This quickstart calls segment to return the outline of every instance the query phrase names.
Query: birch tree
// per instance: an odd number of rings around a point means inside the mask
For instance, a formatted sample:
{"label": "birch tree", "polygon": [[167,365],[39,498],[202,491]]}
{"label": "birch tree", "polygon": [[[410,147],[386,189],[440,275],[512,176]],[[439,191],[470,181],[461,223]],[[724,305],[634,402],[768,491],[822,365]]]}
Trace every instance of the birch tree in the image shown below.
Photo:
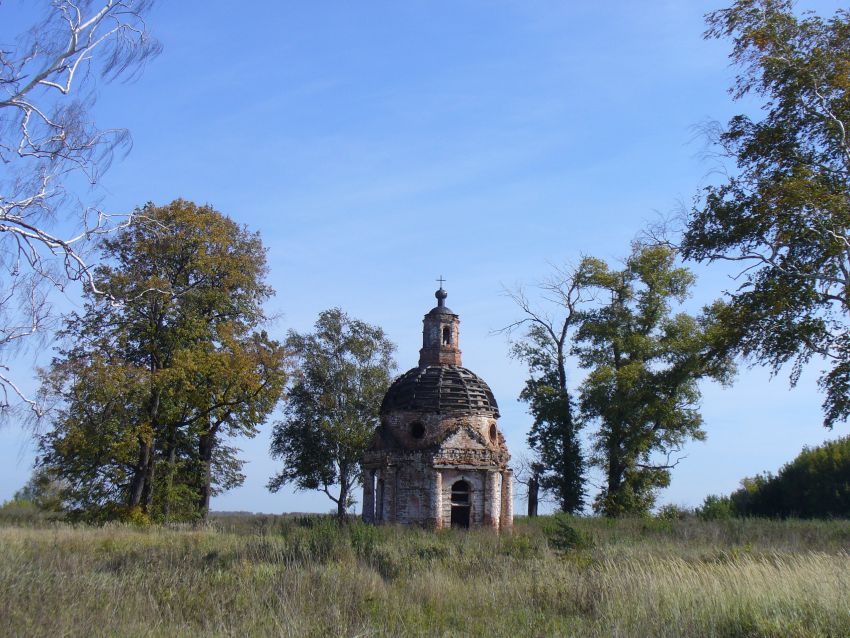
{"label": "birch tree", "polygon": [[[162,47],[150,36],[145,19],[151,0],[53,0],[46,2],[44,19],[17,36],[0,32],[0,417],[17,404],[27,405],[40,415],[41,407],[20,388],[21,373],[13,374],[10,361],[29,337],[47,332],[51,317],[49,298],[51,288],[63,291],[73,281],[100,295],[85,252],[91,239],[130,221],[126,217],[115,217],[99,209],[78,191],[78,184],[95,184],[116,154],[129,150],[130,140],[127,130],[99,128],[91,117],[91,107],[102,83],[134,77]],[[10,7],[0,2],[0,24],[11,24]]]}
{"label": "birch tree", "polygon": [[304,334],[291,330],[285,344],[297,361],[284,408],[284,419],[275,424],[272,436],[271,455],[282,462],[282,468],[267,484],[273,493],[290,483],[300,490],[321,490],[336,504],[338,520],[343,521],[347,507],[353,503],[353,489],[361,480],[360,462],[380,421],[380,406],[396,365],[392,357],[395,347],[380,328],[350,317],[339,309],[335,308],[320,313],[314,332]]}
{"label": "birch tree", "polygon": [[830,18],[794,13],[791,0],[738,0],[731,7],[709,14],[706,37],[730,39],[737,76],[731,91],[733,98],[753,97],[762,103],[762,117],[734,116],[725,128],[716,127],[714,140],[720,155],[734,163],[728,177],[704,190],[688,218],[681,253],[690,260],[738,262],[741,267],[724,317],[730,348],[777,371],[790,362],[792,386],[811,359],[822,359],[825,369],[819,381],[824,394],[824,424],[830,427],[850,417],[850,138],[850,12],[843,8]]}

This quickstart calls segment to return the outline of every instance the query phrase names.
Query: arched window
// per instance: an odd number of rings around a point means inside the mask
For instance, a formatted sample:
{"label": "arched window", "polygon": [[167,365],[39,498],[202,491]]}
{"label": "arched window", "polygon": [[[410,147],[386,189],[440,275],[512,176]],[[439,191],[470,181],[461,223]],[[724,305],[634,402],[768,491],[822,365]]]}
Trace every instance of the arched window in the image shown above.
{"label": "arched window", "polygon": [[444,326],[442,332],[442,341],[443,345],[450,345],[452,341],[451,328],[448,326]]}

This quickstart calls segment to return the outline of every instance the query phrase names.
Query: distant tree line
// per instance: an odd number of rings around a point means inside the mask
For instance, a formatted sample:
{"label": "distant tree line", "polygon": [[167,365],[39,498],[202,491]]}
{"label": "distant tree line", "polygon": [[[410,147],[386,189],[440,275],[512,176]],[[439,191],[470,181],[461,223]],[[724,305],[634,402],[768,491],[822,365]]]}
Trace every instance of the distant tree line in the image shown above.
{"label": "distant tree line", "polygon": [[709,495],[697,513],[704,518],[713,519],[734,516],[742,517],[815,518],[847,518],[850,514],[850,435],[812,448],[806,448],[792,461],[783,466],[776,475],[767,472],[743,479],[740,488],[727,496]]}

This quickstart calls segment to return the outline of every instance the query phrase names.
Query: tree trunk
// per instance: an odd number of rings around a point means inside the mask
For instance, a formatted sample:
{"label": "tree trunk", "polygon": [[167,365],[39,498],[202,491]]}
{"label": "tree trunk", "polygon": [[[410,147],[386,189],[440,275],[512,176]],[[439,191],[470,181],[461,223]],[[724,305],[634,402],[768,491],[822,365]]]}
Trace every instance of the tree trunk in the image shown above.
{"label": "tree trunk", "polygon": [[153,489],[155,477],[155,469],[156,451],[155,444],[151,442],[150,453],[144,477],[144,483],[142,491],[142,496],[141,505],[142,511],[146,514],[150,514],[153,497]]}
{"label": "tree trunk", "polygon": [[533,474],[528,483],[528,494],[527,515],[530,517],[536,517],[538,514],[539,488],[539,483],[538,474]]}
{"label": "tree trunk", "polygon": [[339,523],[344,523],[346,516],[346,508],[349,490],[345,482],[342,482],[340,490],[339,499],[337,503],[337,516]]}
{"label": "tree trunk", "polygon": [[152,442],[139,438],[139,452],[137,462],[133,469],[133,475],[129,495],[128,504],[130,508],[141,506],[143,496],[148,465],[149,465],[153,447]]}
{"label": "tree trunk", "polygon": [[[616,377],[614,404],[618,407],[614,423],[609,423],[609,429],[606,450],[608,456],[607,479],[607,505],[604,512],[607,516],[619,516],[623,512],[617,511],[611,511],[611,504],[619,502],[619,496],[622,489],[623,479],[626,468],[623,456],[621,441],[624,429],[624,415],[621,407],[624,403],[619,380],[619,372],[624,366],[619,345],[615,341],[612,345],[613,360]],[[618,304],[622,306],[622,301],[618,296]]]}
{"label": "tree trunk", "polygon": [[172,498],[174,477],[176,469],[176,427],[170,427],[169,432],[166,454],[168,464],[163,505],[163,517],[165,522],[169,521]]}
{"label": "tree trunk", "polygon": [[209,512],[211,492],[211,465],[213,452],[216,442],[216,438],[214,432],[207,432],[200,435],[199,442],[199,457],[201,464],[201,471],[199,491],[198,506],[199,513],[202,519],[206,520]]}
{"label": "tree trunk", "polygon": [[[153,486],[156,449],[156,438],[158,427],[158,413],[160,401],[160,394],[159,390],[154,390],[151,399],[149,413],[151,428],[150,439],[140,438],[140,446],[139,459],[131,488],[130,499],[130,507],[140,506],[144,514],[149,512],[153,494]],[[152,363],[151,372],[155,372],[155,368]]]}
{"label": "tree trunk", "polygon": [[573,427],[572,408],[567,382],[565,361],[563,351],[563,344],[558,344],[557,363],[559,383],[559,390],[563,393],[565,414],[565,422],[569,428],[571,437],[575,437],[575,432]]}
{"label": "tree trunk", "polygon": [[623,480],[626,469],[619,446],[612,443],[608,447],[608,456],[609,454],[607,473],[607,505],[604,512],[607,516],[619,516],[623,512],[611,510],[611,505],[615,503],[619,503],[619,496],[623,486]]}

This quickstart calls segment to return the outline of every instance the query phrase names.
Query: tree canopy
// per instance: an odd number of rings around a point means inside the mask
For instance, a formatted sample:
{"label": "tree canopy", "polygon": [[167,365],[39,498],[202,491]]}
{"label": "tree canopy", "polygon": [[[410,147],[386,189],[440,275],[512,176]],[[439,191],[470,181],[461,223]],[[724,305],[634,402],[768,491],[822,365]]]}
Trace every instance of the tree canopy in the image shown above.
{"label": "tree canopy", "polygon": [[584,421],[599,424],[594,436],[593,462],[605,472],[605,484],[595,503],[595,508],[608,516],[647,512],[654,503],[656,489],[669,485],[670,471],[678,461],[672,458],[689,439],[703,439],[702,419],[698,409],[700,396],[698,381],[704,377],[728,382],[733,369],[731,361],[716,352],[714,342],[717,337],[714,318],[717,308],[708,308],[697,318],[682,312],[672,313],[672,303],[683,303],[695,279],[687,269],[676,266],[674,252],[666,248],[636,245],[622,270],[613,270],[599,262],[588,283],[600,290],[600,305],[583,313],[575,339],[579,365],[590,371],[580,388],[580,409]]}
{"label": "tree canopy", "polygon": [[[212,491],[242,484],[236,450],[222,443],[225,436],[253,436],[277,403],[285,382],[285,350],[260,329],[265,319],[262,304],[273,293],[265,283],[265,252],[259,238],[210,207],[178,200],[160,208],[149,203],[135,214],[134,223],[102,241],[102,264],[95,270],[98,283],[110,296],[89,292],[84,312],[67,317],[62,335],[66,344],[44,376],[44,395],[57,404],[51,420],[52,428],[41,437],[39,463],[67,485],[66,497],[69,507],[83,516],[116,517],[127,513],[164,518],[206,516]],[[125,300],[113,304],[109,297]]]}
{"label": "tree canopy", "polygon": [[736,163],[724,181],[707,187],[689,216],[681,250],[686,258],[701,261],[729,260],[742,263],[738,288],[731,292],[730,303],[722,315],[729,347],[776,370],[792,361],[791,382],[795,383],[803,367],[814,357],[823,358],[827,368],[820,378],[826,426],[831,426],[850,417],[850,175],[850,14],[844,8],[826,20],[813,14],[795,15],[791,0],[738,0],[729,8],[709,14],[706,37],[732,39],[731,59],[739,70],[731,93],[736,100],[750,94],[761,100],[762,117],[734,116],[714,140],[721,155]]}
{"label": "tree canopy", "polygon": [[[388,388],[395,365],[392,357],[395,347],[380,328],[350,317],[337,307],[320,313],[312,333],[290,332],[285,344],[297,362],[285,405],[285,418],[274,425],[271,449],[272,456],[282,461],[284,467],[268,483],[269,490],[276,491],[289,482],[302,490],[322,490],[337,506],[337,515],[342,519],[348,506],[353,503],[352,489],[361,479],[360,462],[378,425],[381,401]],[[339,492],[331,491],[336,485]]]}

